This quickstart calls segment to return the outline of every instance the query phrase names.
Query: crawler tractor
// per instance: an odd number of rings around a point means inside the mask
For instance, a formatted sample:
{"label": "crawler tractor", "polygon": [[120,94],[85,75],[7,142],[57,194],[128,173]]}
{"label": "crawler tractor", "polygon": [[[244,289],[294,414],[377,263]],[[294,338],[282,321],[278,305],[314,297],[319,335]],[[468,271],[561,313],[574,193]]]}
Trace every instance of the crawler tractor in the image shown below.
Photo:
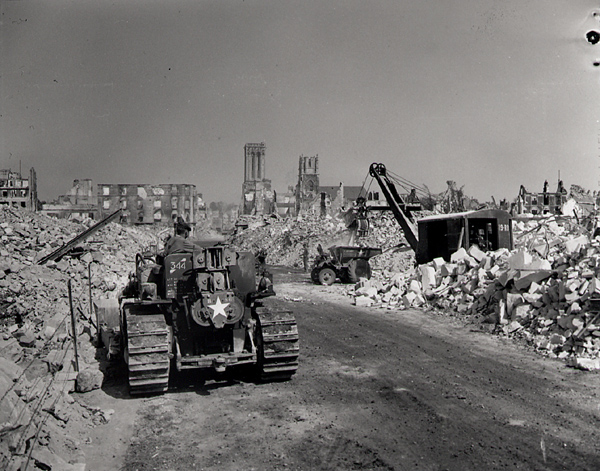
{"label": "crawler tractor", "polygon": [[119,307],[118,326],[109,326],[106,320],[109,316],[99,322],[104,329],[119,331],[118,348],[128,367],[130,394],[164,393],[167,389],[171,370],[210,369],[223,373],[229,367],[239,367],[253,373],[258,380],[288,379],[295,373],[298,366],[299,339],[296,321],[292,312],[274,309],[271,298],[274,294],[272,280],[263,270],[258,273],[254,255],[248,252],[237,252],[225,246],[194,243],[194,250],[188,253],[158,254],[140,254],[136,255],[135,272],[130,277],[130,282],[119,301]]}

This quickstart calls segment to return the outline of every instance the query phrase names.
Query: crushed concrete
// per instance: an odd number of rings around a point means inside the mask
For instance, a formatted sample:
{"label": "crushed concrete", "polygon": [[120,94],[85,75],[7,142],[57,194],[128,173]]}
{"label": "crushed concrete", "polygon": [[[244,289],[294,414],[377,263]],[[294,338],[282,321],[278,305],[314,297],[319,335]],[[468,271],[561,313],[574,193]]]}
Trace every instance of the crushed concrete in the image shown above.
{"label": "crushed concrete", "polygon": [[[14,208],[2,207],[0,214],[0,469],[40,469],[83,470],[86,466],[78,433],[84,434],[88,428],[110,420],[111,411],[91,411],[70,394],[77,388],[81,393],[101,387],[103,375],[99,368],[93,341],[96,332],[89,304],[90,272],[92,299],[114,298],[127,282],[136,253],[157,241],[156,237],[147,231],[112,223],[102,229],[77,249],[72,256],[68,255],[57,261],[39,265],[37,261],[55,250],[92,225],[95,221],[87,220],[82,223],[54,219]],[[79,374],[75,369],[69,301],[67,284],[70,280],[72,285],[73,305],[77,320]]]}
{"label": "crushed concrete", "polygon": [[[92,409],[78,401],[78,395],[102,387],[102,373],[96,359],[94,316],[89,308],[89,287],[94,301],[116,297],[128,280],[135,254],[158,241],[152,231],[110,223],[72,254],[40,266],[36,262],[91,226],[93,220],[80,223],[54,219],[12,208],[0,208],[0,468],[17,470],[32,463],[40,469],[85,469],[79,431],[109,421],[112,412]],[[600,240],[589,228],[573,219],[551,219],[514,223],[515,249],[484,252],[475,246],[455,252],[449,261],[439,258],[418,267],[394,218],[371,218],[369,236],[359,240],[359,245],[383,248],[383,253],[370,260],[374,278],[335,288],[349,294],[357,306],[398,311],[415,307],[433,309],[444,315],[459,316],[489,332],[527,341],[536,351],[563,360],[571,366],[587,370],[600,369],[600,267]],[[309,266],[318,254],[317,246],[349,245],[350,234],[342,217],[305,216],[292,219],[252,217],[247,229],[231,237],[235,248],[265,254],[267,264],[303,268],[307,245]],[[75,368],[67,282],[71,281],[77,324],[79,373]]]}
{"label": "crushed concrete", "polygon": [[516,248],[510,252],[506,249],[483,253],[477,246],[453,253],[450,262],[438,258],[429,263],[401,272],[383,270],[370,280],[362,280],[355,286],[346,289],[357,305],[363,306],[370,305],[364,297],[369,297],[371,306],[399,310],[415,307],[435,309],[442,313],[462,316],[492,332],[524,340],[542,354],[566,360],[567,364],[585,369],[600,367],[600,237],[592,238],[588,230],[572,219],[518,222],[515,226]]}
{"label": "crushed concrete", "polygon": [[[294,218],[276,218],[254,217],[246,230],[240,232],[232,237],[231,242],[237,249],[266,254],[266,264],[298,268],[304,268],[304,246],[308,244],[308,270],[318,255],[318,244],[325,250],[334,245],[340,246],[349,245],[350,233],[346,226],[343,215],[321,217],[316,215],[308,214]],[[382,248],[383,253],[370,259],[371,266],[375,269],[390,269],[402,271],[414,264],[414,253],[410,251],[401,229],[396,221],[389,217],[374,217],[369,220],[370,228],[368,236],[356,240],[356,245]]]}

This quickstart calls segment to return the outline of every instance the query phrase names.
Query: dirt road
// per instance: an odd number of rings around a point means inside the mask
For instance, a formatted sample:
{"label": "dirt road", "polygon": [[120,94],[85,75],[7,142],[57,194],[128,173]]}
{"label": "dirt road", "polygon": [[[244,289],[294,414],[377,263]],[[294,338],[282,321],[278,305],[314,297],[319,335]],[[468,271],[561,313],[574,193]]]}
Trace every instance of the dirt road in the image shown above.
{"label": "dirt road", "polygon": [[301,339],[300,369],[289,383],[256,384],[239,380],[203,382],[190,377],[180,377],[176,389],[163,396],[128,400],[124,382],[110,383],[92,399],[110,404],[117,411],[110,424],[98,428],[86,454],[89,469],[158,470],[411,470],[415,469],[434,470],[599,470],[600,375],[567,368],[559,361],[544,359],[504,339],[473,331],[446,317],[416,310],[396,311],[356,308],[341,293],[339,286],[326,287],[312,285],[305,274],[284,274],[277,286],[278,300],[296,313]]}

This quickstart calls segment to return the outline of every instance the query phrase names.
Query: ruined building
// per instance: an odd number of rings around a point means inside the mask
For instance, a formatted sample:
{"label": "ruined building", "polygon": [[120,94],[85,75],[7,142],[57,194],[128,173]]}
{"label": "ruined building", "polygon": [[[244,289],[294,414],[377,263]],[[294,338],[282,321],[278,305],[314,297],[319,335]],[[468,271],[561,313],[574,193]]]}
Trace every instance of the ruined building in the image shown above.
{"label": "ruined building", "polygon": [[23,178],[20,172],[14,172],[9,169],[0,169],[0,205],[17,207],[33,211],[37,210],[38,205],[36,172],[32,166],[29,173],[29,178]]}
{"label": "ruined building", "polygon": [[527,214],[538,215],[551,214],[560,215],[562,206],[566,202],[568,195],[561,179],[559,180],[556,192],[550,192],[548,189],[548,182],[545,180],[543,191],[539,193],[528,192],[523,185],[521,185],[514,212],[517,214]]}
{"label": "ruined building", "polygon": [[73,186],[67,194],[59,196],[56,201],[42,204],[41,212],[48,216],[60,218],[73,219],[95,218],[97,209],[97,195],[95,191],[94,185],[91,179],[84,179],[82,180],[74,180]]}
{"label": "ruined building", "polygon": [[259,143],[247,143],[244,147],[244,180],[242,190],[242,214],[270,214],[275,212],[275,195],[271,188],[271,180],[265,178],[265,154],[266,146],[264,142]]}
{"label": "ruined building", "polygon": [[[301,155],[299,161],[298,182],[296,186],[295,198],[296,214],[309,213],[323,215],[334,215],[351,207],[363,190],[361,186],[348,186],[341,182],[337,185],[331,186],[321,186],[319,178],[319,159],[318,154],[312,157]],[[370,192],[368,199],[379,198],[378,192]]]}
{"label": "ruined building", "polygon": [[99,219],[104,218],[118,209],[122,209],[122,222],[132,224],[171,224],[177,216],[181,216],[192,225],[202,218],[205,211],[202,195],[197,193],[195,184],[161,184],[157,185],[145,184],[98,184],[98,205]]}
{"label": "ruined building", "polygon": [[316,155],[311,157],[302,155],[299,158],[298,182],[296,186],[296,215],[308,211],[312,212],[315,199],[319,196],[319,174],[318,169],[319,157]]}

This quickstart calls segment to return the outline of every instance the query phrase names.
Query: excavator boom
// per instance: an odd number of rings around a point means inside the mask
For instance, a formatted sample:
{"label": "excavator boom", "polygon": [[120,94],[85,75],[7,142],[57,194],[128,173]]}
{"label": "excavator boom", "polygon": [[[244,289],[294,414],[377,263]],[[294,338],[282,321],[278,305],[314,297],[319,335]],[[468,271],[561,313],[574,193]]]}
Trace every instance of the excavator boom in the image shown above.
{"label": "excavator boom", "polygon": [[405,211],[406,207],[394,184],[388,177],[385,165],[381,163],[374,163],[370,165],[369,174],[376,179],[381,189],[385,196],[391,210],[400,225],[409,244],[414,251],[417,252],[418,242],[418,232],[417,228]]}

